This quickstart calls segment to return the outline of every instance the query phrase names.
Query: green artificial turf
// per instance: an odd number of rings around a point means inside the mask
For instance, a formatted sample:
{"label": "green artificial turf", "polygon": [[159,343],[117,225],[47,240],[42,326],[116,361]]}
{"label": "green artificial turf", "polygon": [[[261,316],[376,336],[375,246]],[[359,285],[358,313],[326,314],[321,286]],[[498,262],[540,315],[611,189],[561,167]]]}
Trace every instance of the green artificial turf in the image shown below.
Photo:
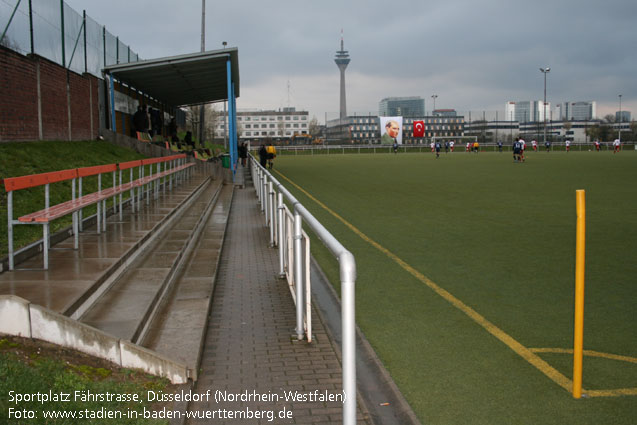
{"label": "green artificial turf", "polygon": [[[278,157],[275,168],[372,239],[467,305],[526,348],[572,349],[574,308],[575,190],[586,189],[587,247],[584,349],[637,358],[637,260],[637,152],[585,152],[528,152],[526,163],[514,163],[510,153],[464,153],[442,154],[440,160],[430,153],[404,155],[382,154]],[[352,231],[300,191],[286,184],[303,204],[355,255],[358,275],[356,294],[358,323],[423,423],[432,424],[634,424],[637,417],[637,396],[576,399],[475,322]],[[637,388],[637,363],[584,357],[584,389]],[[538,355],[570,380],[572,373],[572,355],[547,353]],[[337,287],[338,274],[334,260],[323,266]],[[323,263],[331,256],[314,244],[314,254]]]}

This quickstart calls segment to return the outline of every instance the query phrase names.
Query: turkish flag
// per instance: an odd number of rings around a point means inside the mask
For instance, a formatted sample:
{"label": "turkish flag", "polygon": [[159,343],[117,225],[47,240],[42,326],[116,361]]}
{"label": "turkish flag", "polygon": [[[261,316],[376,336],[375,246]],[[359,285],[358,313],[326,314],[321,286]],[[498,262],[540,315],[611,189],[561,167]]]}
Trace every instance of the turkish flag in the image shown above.
{"label": "turkish flag", "polygon": [[417,138],[421,138],[424,137],[425,132],[425,128],[424,121],[414,121],[413,124],[413,137]]}

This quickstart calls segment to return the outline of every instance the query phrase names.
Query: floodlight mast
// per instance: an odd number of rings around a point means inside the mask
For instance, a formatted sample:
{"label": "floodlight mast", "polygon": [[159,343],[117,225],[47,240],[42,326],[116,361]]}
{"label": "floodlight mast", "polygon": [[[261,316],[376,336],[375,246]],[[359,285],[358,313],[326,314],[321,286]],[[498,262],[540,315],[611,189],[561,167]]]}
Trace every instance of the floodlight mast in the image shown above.
{"label": "floodlight mast", "polygon": [[547,75],[550,71],[550,67],[545,67],[547,68],[540,68],[540,70],[544,75],[544,99],[543,104],[544,126],[544,141],[546,144],[547,140],[547,136],[546,117],[546,87]]}
{"label": "floodlight mast", "polygon": [[622,123],[622,94],[619,94],[619,118],[618,137],[620,143],[621,143],[621,139]]}

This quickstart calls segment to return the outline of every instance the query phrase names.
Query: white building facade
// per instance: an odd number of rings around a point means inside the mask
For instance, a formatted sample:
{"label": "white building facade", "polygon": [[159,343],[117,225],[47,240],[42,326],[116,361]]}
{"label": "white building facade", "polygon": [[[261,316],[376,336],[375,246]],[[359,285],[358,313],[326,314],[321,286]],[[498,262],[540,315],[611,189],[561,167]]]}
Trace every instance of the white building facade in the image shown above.
{"label": "white building facade", "polygon": [[[251,110],[237,111],[237,125],[240,139],[264,140],[262,139],[289,140],[296,136],[309,134],[309,111],[296,111],[295,108],[284,108],[277,111]],[[224,135],[224,122],[220,121],[217,125],[214,133]]]}

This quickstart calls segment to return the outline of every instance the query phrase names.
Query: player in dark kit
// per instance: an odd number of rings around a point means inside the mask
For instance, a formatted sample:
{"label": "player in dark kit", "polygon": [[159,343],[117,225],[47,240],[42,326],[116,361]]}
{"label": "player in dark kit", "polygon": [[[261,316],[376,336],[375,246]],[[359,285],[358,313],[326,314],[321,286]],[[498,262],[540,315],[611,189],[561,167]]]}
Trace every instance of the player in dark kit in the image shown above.
{"label": "player in dark kit", "polygon": [[513,144],[513,156],[514,162],[520,162],[521,160],[521,144],[518,137]]}

